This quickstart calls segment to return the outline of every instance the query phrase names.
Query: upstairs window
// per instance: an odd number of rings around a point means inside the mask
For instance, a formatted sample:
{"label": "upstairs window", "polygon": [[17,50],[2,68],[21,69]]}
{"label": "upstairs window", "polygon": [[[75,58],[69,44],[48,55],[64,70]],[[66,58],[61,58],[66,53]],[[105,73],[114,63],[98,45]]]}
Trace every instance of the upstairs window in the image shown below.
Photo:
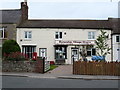
{"label": "upstairs window", "polygon": [[88,32],[88,39],[95,39],[95,32]]}
{"label": "upstairs window", "polygon": [[62,32],[56,32],[55,35],[55,39],[62,39]]}
{"label": "upstairs window", "polygon": [[0,27],[0,38],[6,38],[5,31],[5,29]]}
{"label": "upstairs window", "polygon": [[120,36],[116,36],[116,42],[120,42]]}
{"label": "upstairs window", "polygon": [[30,31],[25,31],[25,39],[31,39],[32,37],[32,32]]}

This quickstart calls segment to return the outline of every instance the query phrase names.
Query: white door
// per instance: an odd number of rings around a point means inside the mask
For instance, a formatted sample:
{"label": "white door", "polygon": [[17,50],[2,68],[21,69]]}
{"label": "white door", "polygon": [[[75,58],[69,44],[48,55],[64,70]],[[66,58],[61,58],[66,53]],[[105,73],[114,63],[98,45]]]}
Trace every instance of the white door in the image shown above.
{"label": "white door", "polygon": [[72,62],[73,64],[73,60],[76,61],[78,61],[79,57],[79,54],[78,49],[72,49],[71,52],[72,50],[71,54]]}
{"label": "white door", "polygon": [[46,59],[47,57],[47,49],[45,48],[40,48],[39,53],[41,54],[39,56]]}

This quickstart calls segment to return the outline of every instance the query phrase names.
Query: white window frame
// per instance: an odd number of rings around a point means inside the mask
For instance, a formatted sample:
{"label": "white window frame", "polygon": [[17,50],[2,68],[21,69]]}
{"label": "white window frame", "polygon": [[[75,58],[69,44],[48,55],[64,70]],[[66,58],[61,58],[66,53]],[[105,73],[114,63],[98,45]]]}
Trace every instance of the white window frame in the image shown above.
{"label": "white window frame", "polygon": [[3,36],[1,37],[0,35],[0,38],[5,38],[5,29],[2,27],[0,27],[0,31],[4,31],[2,33]]}
{"label": "white window frame", "polygon": [[[36,46],[28,46],[26,45],[25,47],[23,44],[22,49],[22,53],[26,54],[26,55],[30,56],[27,58],[31,58],[34,57],[30,54],[34,54],[32,53],[36,52]],[[29,47],[30,50],[28,52],[28,47]],[[28,54],[29,54],[30,55],[28,55]]]}
{"label": "white window frame", "polygon": [[[56,40],[61,39],[62,39],[63,35],[61,36],[60,37],[61,34],[60,33],[64,34],[63,33],[58,31],[56,32],[55,33],[55,39],[58,39]],[[56,38],[56,35],[58,35],[58,38]]]}
{"label": "white window frame", "polygon": [[90,48],[89,49],[88,47],[87,52],[90,51],[91,53],[91,55],[89,55],[87,54],[88,57],[93,55],[93,49],[96,49],[93,47]]}
{"label": "white window frame", "polygon": [[39,57],[41,57],[47,59],[47,48],[39,48]]}
{"label": "white window frame", "polygon": [[[24,38],[27,39],[32,39],[32,31],[24,31]],[[27,32],[27,36],[26,38],[26,34]],[[30,36],[31,36],[31,37],[30,38]]]}
{"label": "white window frame", "polygon": [[88,39],[91,40],[95,40],[95,31],[89,31],[88,34]]}

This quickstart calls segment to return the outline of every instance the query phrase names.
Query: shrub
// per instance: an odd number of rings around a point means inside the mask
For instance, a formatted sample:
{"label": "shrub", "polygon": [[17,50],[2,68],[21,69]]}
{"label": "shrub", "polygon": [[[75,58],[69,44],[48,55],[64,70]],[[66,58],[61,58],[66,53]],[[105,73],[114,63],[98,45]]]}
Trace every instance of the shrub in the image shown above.
{"label": "shrub", "polygon": [[15,40],[6,40],[3,44],[2,49],[2,53],[5,54],[9,54],[13,52],[21,52],[20,47],[18,44]]}
{"label": "shrub", "polygon": [[19,61],[27,60],[27,58],[25,58],[25,55],[19,52],[14,52],[10,53],[8,56],[7,54],[6,60]]}

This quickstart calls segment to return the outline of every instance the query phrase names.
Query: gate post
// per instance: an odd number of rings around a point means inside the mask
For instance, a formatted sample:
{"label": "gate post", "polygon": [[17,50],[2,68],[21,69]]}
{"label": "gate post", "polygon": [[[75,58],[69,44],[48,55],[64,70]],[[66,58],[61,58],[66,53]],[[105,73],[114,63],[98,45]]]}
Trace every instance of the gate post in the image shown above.
{"label": "gate post", "polygon": [[74,54],[72,57],[73,59],[73,74],[75,74],[75,70],[74,69],[75,69],[74,60]]}

